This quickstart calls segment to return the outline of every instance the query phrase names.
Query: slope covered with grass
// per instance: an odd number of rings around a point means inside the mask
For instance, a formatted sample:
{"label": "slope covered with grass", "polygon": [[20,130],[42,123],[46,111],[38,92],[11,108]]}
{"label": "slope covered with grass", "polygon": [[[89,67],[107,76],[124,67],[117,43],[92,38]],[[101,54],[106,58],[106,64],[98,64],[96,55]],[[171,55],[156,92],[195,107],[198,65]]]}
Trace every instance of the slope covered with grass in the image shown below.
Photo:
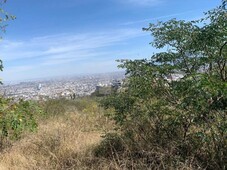
{"label": "slope covered with grass", "polygon": [[[38,131],[34,133],[24,133],[21,139],[17,141],[10,147],[3,151],[0,156],[0,169],[98,169],[103,169],[108,164],[103,165],[97,160],[95,158],[92,150],[100,143],[102,135],[104,131],[103,129],[111,129],[112,126],[103,115],[103,111],[98,107],[96,102],[88,99],[83,100],[73,101],[60,100],[49,101],[42,106],[49,112],[38,119]],[[55,108],[54,112],[50,112],[51,108]]]}

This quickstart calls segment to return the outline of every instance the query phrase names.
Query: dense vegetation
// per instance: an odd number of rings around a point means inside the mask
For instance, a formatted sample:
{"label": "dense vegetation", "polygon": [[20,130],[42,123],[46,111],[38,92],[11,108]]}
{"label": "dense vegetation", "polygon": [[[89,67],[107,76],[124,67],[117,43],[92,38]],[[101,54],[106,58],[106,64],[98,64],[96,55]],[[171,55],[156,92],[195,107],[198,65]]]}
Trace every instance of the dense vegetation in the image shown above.
{"label": "dense vegetation", "polygon": [[[113,95],[103,100],[102,105],[107,108],[114,108],[115,112],[109,115],[114,119],[118,128],[115,134],[107,134],[96,155],[103,157],[108,157],[112,160],[116,160],[117,164],[122,168],[149,169],[193,168],[210,169],[226,169],[227,163],[227,67],[227,1],[223,0],[220,6],[205,13],[205,17],[200,20],[194,21],[186,21],[173,19],[166,22],[159,22],[156,24],[150,24],[148,28],[144,28],[145,31],[150,31],[154,39],[152,45],[159,49],[163,49],[163,52],[155,54],[150,59],[136,60],[121,60],[119,67],[126,69],[127,80],[123,91]],[[175,81],[170,81],[166,78],[177,73],[181,73],[183,77]]]}

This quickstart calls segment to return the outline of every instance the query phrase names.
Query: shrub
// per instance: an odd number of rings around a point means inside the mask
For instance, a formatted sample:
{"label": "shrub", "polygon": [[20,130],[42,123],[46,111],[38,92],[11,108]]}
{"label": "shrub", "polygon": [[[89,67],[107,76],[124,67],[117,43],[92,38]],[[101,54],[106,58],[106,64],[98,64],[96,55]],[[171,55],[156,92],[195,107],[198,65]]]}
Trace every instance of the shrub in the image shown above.
{"label": "shrub", "polygon": [[[110,117],[114,119],[119,131],[120,138],[123,140],[124,148],[127,148],[124,153],[118,152],[117,148],[115,153],[120,159],[119,163],[123,161],[119,155],[129,155],[128,157],[123,156],[125,160],[130,159],[132,163],[142,167],[157,168],[165,169],[165,167],[178,168],[184,165],[193,168],[220,169],[226,169],[227,161],[227,119],[226,115],[227,111],[227,66],[227,41],[222,37],[227,37],[226,25],[227,23],[226,12],[226,1],[223,0],[222,5],[206,13],[207,16],[199,21],[191,21],[191,22],[172,20],[151,25],[143,30],[150,31],[154,37],[153,46],[157,48],[164,48],[169,45],[169,50],[164,52],[154,54],[151,59],[135,60],[121,60],[119,67],[126,69],[127,79],[127,83],[124,88],[125,90],[108,97],[102,101],[102,105],[106,108],[114,108],[115,112]],[[177,74],[181,74],[181,78],[174,80],[166,79]],[[198,23],[205,21],[205,26],[198,27]],[[107,134],[106,140],[110,141]],[[114,144],[117,139],[112,139]]]}
{"label": "shrub", "polygon": [[18,102],[16,102],[11,99],[0,98],[0,115],[1,113],[0,122],[0,141],[1,149],[3,148],[5,143],[9,142],[9,140],[15,140],[21,137],[22,132],[27,130],[31,131],[35,131],[37,127],[36,117],[41,114],[42,110],[40,108],[36,103],[29,101],[25,101],[21,100]]}

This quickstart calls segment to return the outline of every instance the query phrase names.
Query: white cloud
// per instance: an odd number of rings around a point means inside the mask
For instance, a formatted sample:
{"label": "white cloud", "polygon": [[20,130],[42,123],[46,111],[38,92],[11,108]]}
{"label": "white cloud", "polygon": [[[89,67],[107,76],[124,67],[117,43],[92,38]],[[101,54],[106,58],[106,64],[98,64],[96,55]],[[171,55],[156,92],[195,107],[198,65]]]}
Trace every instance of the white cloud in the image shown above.
{"label": "white cloud", "polygon": [[123,2],[128,3],[133,5],[148,6],[155,6],[162,3],[164,1],[162,0],[126,0]]}
{"label": "white cloud", "polygon": [[[82,64],[77,63],[91,63],[95,62],[95,59],[104,59],[99,65],[103,62],[104,63],[111,58],[112,60],[117,50],[119,55],[123,51],[116,49],[121,45],[127,43],[131,39],[146,35],[141,29],[120,29],[118,30],[114,30],[107,32],[102,32],[78,34],[65,34],[51,35],[40,37],[36,37],[26,40],[21,40],[17,41],[7,40],[3,41],[0,45],[0,57],[3,61],[5,66],[2,77],[6,80],[17,78],[18,79],[23,79],[29,77],[41,77],[46,74],[50,75],[59,74],[67,71],[70,69],[75,72],[84,69],[88,69],[88,71],[93,72],[95,71],[94,67],[86,68],[82,68]],[[73,62],[78,68],[73,70]],[[100,70],[104,69],[104,67],[99,67]],[[52,69],[55,72],[51,72]],[[55,70],[59,70],[58,72]]]}
{"label": "white cloud", "polygon": [[12,61],[22,59],[33,59],[33,58],[45,60],[49,60],[49,59],[53,60],[54,58],[58,59],[60,57],[66,58],[66,56],[70,57],[71,59],[75,59],[88,56],[96,50],[121,43],[126,40],[129,39],[144,35],[141,30],[133,29],[126,29],[122,30],[119,30],[107,32],[98,33],[80,34],[64,34],[49,36],[32,38],[32,39],[25,41],[4,41],[0,46],[1,50],[0,53],[0,57],[5,61]]}
{"label": "white cloud", "polygon": [[127,22],[126,22],[121,25],[131,25],[141,23],[146,23],[144,22],[148,23],[152,21],[163,20],[163,19],[167,19],[183,15],[192,13],[195,11],[191,10],[189,11],[187,11],[173,14],[165,15],[157,17],[152,18],[139,20]]}

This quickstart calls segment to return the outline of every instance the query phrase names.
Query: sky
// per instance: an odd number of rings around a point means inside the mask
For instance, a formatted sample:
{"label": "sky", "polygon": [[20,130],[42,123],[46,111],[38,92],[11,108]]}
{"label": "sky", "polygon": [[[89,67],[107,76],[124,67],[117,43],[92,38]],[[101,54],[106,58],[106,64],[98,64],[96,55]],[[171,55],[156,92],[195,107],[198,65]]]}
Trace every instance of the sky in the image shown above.
{"label": "sky", "polygon": [[118,71],[116,59],[135,59],[150,58],[152,54],[159,51],[148,44],[152,41],[151,33],[142,31],[142,28],[148,27],[149,23],[155,23],[158,21],[166,21],[173,18],[179,19],[190,20],[201,18],[204,12],[219,5],[222,0],[63,0],[9,0],[1,8],[17,17],[16,20],[9,22],[5,33],[1,33],[3,38],[0,42],[0,58],[3,62],[4,68],[0,75],[3,82],[21,81],[42,78],[73,75],[101,73]]}

